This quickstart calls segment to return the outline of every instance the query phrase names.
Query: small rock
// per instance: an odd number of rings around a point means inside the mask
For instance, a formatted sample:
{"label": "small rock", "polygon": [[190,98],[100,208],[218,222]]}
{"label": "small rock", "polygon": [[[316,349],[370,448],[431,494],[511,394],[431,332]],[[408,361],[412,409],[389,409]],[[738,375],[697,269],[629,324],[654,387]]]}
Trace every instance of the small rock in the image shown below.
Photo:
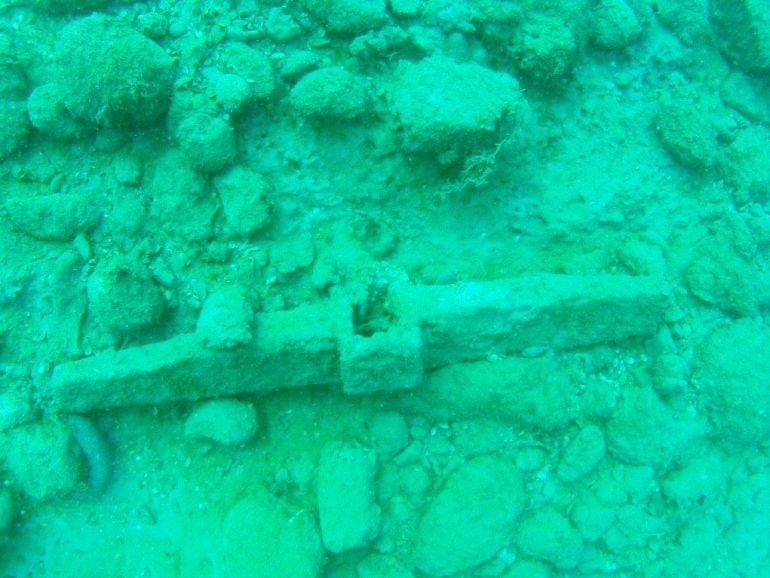
{"label": "small rock", "polygon": [[217,349],[229,349],[250,342],[252,338],[251,324],[253,319],[253,311],[242,290],[238,287],[221,287],[210,294],[205,301],[197,323],[196,332],[203,337],[208,346]]}
{"label": "small rock", "polygon": [[592,19],[591,39],[598,47],[610,50],[623,48],[632,43],[642,33],[642,27],[633,10],[622,0],[599,0],[594,9]]}
{"label": "small rock", "polygon": [[82,454],[73,436],[70,428],[63,422],[50,420],[46,420],[20,426],[9,431],[3,437],[0,452],[8,470],[17,484],[27,495],[36,500],[42,500],[63,496],[73,491],[81,481],[83,471]]}
{"label": "small rock", "polygon": [[323,449],[318,474],[318,508],[322,540],[327,549],[334,553],[340,553],[351,549],[363,547],[378,535],[380,527],[381,511],[375,500],[375,479],[377,464],[376,452],[362,447],[342,444],[333,444]]}
{"label": "small rock", "polygon": [[770,331],[766,325],[743,318],[719,328],[701,345],[697,356],[694,378],[703,397],[703,404],[713,424],[716,439],[730,448],[753,447],[770,437],[770,422],[768,418],[770,405]]}
{"label": "small rock", "polygon": [[207,439],[223,445],[233,446],[242,444],[254,438],[258,430],[258,420],[256,411],[252,404],[233,399],[220,399],[201,403],[196,406],[186,420],[184,427],[184,432],[187,437]]}
{"label": "small rock", "polygon": [[88,232],[98,224],[102,216],[102,210],[98,203],[87,194],[73,193],[54,193],[23,197],[10,197],[5,200],[4,204],[11,222],[17,229],[36,239],[51,241],[68,241],[74,239],[80,232]]}
{"label": "small rock", "polygon": [[315,246],[312,238],[305,235],[298,235],[293,237],[277,241],[270,246],[270,263],[280,275],[288,275],[300,269],[308,267],[315,261]]}
{"label": "small rock", "polygon": [[571,569],[577,565],[583,550],[583,543],[581,535],[570,523],[567,519],[554,509],[547,507],[539,510],[523,520],[518,529],[517,543],[522,552],[528,556],[548,562],[561,569]]}
{"label": "small rock", "polygon": [[23,423],[31,421],[35,416],[35,411],[29,397],[14,391],[5,391],[0,394],[0,433]]}
{"label": "small rock", "polygon": [[434,154],[444,153],[448,150],[460,154],[478,146],[485,141],[494,140],[500,121],[509,112],[519,113],[523,102],[517,82],[511,76],[471,63],[459,64],[446,57],[433,56],[416,63],[402,61],[397,70],[391,96],[391,109],[396,123],[403,133],[403,146],[406,151]]}
{"label": "small rock", "polygon": [[377,414],[372,418],[369,430],[373,442],[381,453],[385,455],[393,455],[407,446],[409,442],[409,430],[408,425],[405,419],[401,414],[394,411],[384,411]]}
{"label": "small rock", "polygon": [[335,33],[351,35],[373,29],[387,22],[388,16],[384,0],[303,0],[304,6],[323,22],[324,27]]}
{"label": "small rock", "polygon": [[710,0],[709,5],[709,15],[715,31],[715,39],[730,62],[747,71],[760,73],[770,70],[770,6],[765,0]]}
{"label": "small rock", "polygon": [[567,446],[558,467],[557,473],[562,480],[569,482],[575,481],[590,473],[603,458],[606,450],[603,430],[595,425],[588,425],[580,431],[577,435]]}
{"label": "small rock", "polygon": [[216,102],[228,113],[234,113],[240,110],[244,106],[251,96],[251,90],[249,84],[240,76],[236,74],[219,74],[213,81],[213,89]]}
{"label": "small rock", "polygon": [[129,258],[104,258],[96,267],[86,283],[90,315],[116,339],[131,336],[157,323],[165,310],[165,299],[160,289],[153,279],[148,268]]}
{"label": "small rock", "polygon": [[176,131],[176,137],[182,150],[187,154],[192,164],[197,168],[206,172],[217,172],[234,159],[237,153],[235,131],[229,122],[218,116],[202,112],[196,112],[186,118],[181,122]]}
{"label": "small rock", "polygon": [[290,511],[274,496],[259,490],[255,496],[246,498],[235,505],[227,514],[221,533],[222,546],[215,555],[221,558],[215,561],[223,576],[244,577],[248,576],[278,578],[318,578],[325,558],[313,514],[309,510]]}
{"label": "small rock", "polygon": [[23,101],[8,101],[4,99],[0,102],[0,123],[3,127],[3,138],[0,142],[0,159],[4,159],[23,147],[28,136],[30,122],[27,115],[27,108]]}
{"label": "small rock", "polygon": [[133,126],[150,123],[167,112],[173,87],[173,61],[161,47],[135,30],[112,18],[99,14],[94,14],[69,23],[57,36],[56,56],[63,104],[74,117],[98,126]]}
{"label": "small rock", "polygon": [[369,99],[364,80],[340,67],[326,67],[309,73],[302,77],[293,88],[290,95],[290,101],[293,108],[301,115],[312,118],[340,121],[354,119],[363,115],[367,110]]}
{"label": "small rock", "polygon": [[275,89],[275,82],[269,58],[262,52],[240,42],[226,42],[216,52],[216,65],[226,72],[236,74],[247,82],[250,90],[250,100],[259,101],[265,101],[272,95]]}
{"label": "small rock", "polygon": [[250,236],[267,225],[270,220],[270,206],[264,197],[268,189],[268,184],[262,175],[241,166],[237,166],[214,180],[215,187],[219,193],[226,221],[230,228],[239,235]]}
{"label": "small rock", "polygon": [[490,559],[507,543],[523,505],[525,496],[521,474],[516,467],[505,459],[489,456],[480,456],[467,462],[451,475],[442,489],[429,505],[419,527],[414,556],[416,567],[427,574],[438,576],[446,576],[468,570]]}
{"label": "small rock", "polygon": [[571,70],[577,51],[577,44],[573,31],[563,19],[543,16],[527,19],[516,33],[513,45],[510,51],[518,68],[533,80],[545,83],[549,83],[564,79]]}

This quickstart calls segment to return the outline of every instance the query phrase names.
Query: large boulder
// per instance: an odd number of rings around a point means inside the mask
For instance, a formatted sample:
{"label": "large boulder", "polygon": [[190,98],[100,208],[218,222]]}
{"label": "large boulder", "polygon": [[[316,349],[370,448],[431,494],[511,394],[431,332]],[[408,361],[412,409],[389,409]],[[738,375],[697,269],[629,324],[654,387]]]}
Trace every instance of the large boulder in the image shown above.
{"label": "large boulder", "polygon": [[150,122],[167,112],[173,84],[172,58],[159,46],[138,32],[106,16],[95,14],[75,21],[64,27],[59,36],[56,49],[58,76],[54,82],[56,90],[49,90],[49,98],[60,100],[67,112],[75,118],[97,126],[134,126]]}

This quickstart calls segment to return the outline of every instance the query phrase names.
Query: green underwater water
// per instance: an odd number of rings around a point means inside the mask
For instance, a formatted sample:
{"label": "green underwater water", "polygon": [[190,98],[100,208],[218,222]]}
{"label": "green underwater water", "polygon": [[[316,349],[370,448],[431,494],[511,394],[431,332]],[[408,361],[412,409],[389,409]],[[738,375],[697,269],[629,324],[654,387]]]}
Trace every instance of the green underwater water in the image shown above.
{"label": "green underwater water", "polygon": [[770,5],[764,0],[250,0],[0,0],[0,421],[0,576],[4,578],[433,578],[770,578],[770,27]]}

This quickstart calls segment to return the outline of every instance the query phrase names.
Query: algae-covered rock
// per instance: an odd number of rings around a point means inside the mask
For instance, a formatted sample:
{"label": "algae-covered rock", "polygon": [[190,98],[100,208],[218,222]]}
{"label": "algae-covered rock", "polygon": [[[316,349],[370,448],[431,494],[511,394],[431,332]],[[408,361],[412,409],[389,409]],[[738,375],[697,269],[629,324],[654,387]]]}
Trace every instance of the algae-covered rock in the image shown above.
{"label": "algae-covered rock", "polygon": [[293,88],[290,95],[290,102],[294,110],[303,116],[317,119],[338,120],[350,120],[363,115],[367,110],[369,99],[364,80],[340,67],[324,67],[309,73],[302,77]]}
{"label": "algae-covered rock", "polygon": [[583,492],[577,498],[571,509],[570,516],[572,522],[585,541],[594,542],[600,538],[607,530],[611,528],[616,519],[616,508],[614,503],[606,504],[596,497],[593,492]]}
{"label": "algae-covered rock", "polygon": [[306,235],[301,234],[292,237],[277,241],[270,246],[270,264],[280,275],[287,275],[299,270],[310,266],[315,259],[315,245],[312,238]]}
{"label": "algae-covered rock", "polygon": [[571,569],[577,565],[583,550],[583,542],[580,534],[562,514],[549,506],[538,510],[523,519],[517,529],[516,542],[523,553],[534,558],[548,562],[561,569]]}
{"label": "algae-covered rock", "polygon": [[242,444],[254,438],[258,429],[258,421],[256,411],[252,404],[234,399],[221,399],[200,403],[194,408],[185,422],[184,429],[185,436],[210,440],[223,445],[233,446]]}
{"label": "algae-covered rock", "polygon": [[111,126],[132,126],[151,122],[165,113],[168,107],[173,83],[172,59],[157,44],[134,30],[104,15],[97,14],[76,20],[65,27],[59,35],[56,48],[58,76],[54,81],[60,86],[62,103],[73,116],[96,125]]}
{"label": "algae-covered rock", "polygon": [[716,38],[722,50],[729,60],[741,68],[748,71],[765,71],[770,69],[770,6],[765,0],[711,0],[709,4],[711,20],[716,32]]}
{"label": "algae-covered rock", "polygon": [[269,189],[268,183],[262,175],[254,171],[241,166],[237,166],[214,179],[214,184],[219,194],[222,204],[223,210],[228,226],[239,235],[248,236],[265,227],[270,222],[270,206],[265,197]]}
{"label": "algae-covered rock", "polygon": [[143,186],[156,202],[163,202],[163,198],[179,198],[181,202],[189,204],[190,200],[202,196],[206,188],[206,179],[193,168],[188,157],[178,149],[170,148],[151,163],[144,175]]}
{"label": "algae-covered rock", "polygon": [[214,97],[218,105],[228,114],[235,113],[241,110],[251,98],[251,89],[247,81],[241,76],[237,74],[227,73],[221,73],[219,74],[212,74],[209,79],[212,85]]}
{"label": "algae-covered rock", "polygon": [[175,132],[180,147],[187,155],[190,162],[194,167],[206,172],[216,172],[235,159],[237,151],[235,132],[231,124],[220,116],[210,114],[204,111],[199,111],[193,113],[181,121]]}
{"label": "algae-covered rock", "polygon": [[97,323],[116,339],[133,336],[159,321],[165,309],[165,299],[160,289],[153,280],[148,269],[141,263],[122,258],[101,260],[87,281],[87,291],[89,302],[89,313]]}
{"label": "algae-covered rock", "polygon": [[562,480],[570,482],[578,480],[591,472],[604,457],[605,453],[605,442],[603,430],[596,425],[587,425],[568,443],[557,469],[557,473]]}
{"label": "algae-covered rock", "polygon": [[657,4],[657,17],[666,27],[670,29],[677,38],[687,46],[692,46],[706,41],[710,34],[711,30],[709,19],[709,0],[679,0],[675,3],[668,2]]}
{"label": "algae-covered rock", "polygon": [[430,503],[420,523],[414,553],[414,561],[419,570],[433,576],[446,576],[468,570],[488,560],[509,541],[524,501],[524,490],[520,471],[504,458],[481,456],[467,462],[451,475],[440,491]]}
{"label": "algae-covered rock", "polygon": [[263,576],[273,578],[318,578],[324,556],[314,517],[310,511],[291,511],[273,496],[261,490],[253,497],[246,498],[239,502],[228,512],[220,538],[222,543],[217,562],[225,577],[241,578]]}
{"label": "algae-covered rock", "polygon": [[690,444],[694,443],[704,432],[703,424],[694,415],[681,410],[676,411],[663,402],[652,389],[640,387],[631,387],[626,389],[618,408],[608,423],[607,428],[608,447],[617,458],[627,463],[637,465],[648,465],[664,469],[668,467],[678,458],[682,456]]}
{"label": "algae-covered rock", "polygon": [[605,49],[619,49],[627,46],[635,40],[642,32],[642,27],[632,8],[623,0],[598,0],[595,4],[591,16],[591,22],[590,39],[598,46]]}
{"label": "algae-covered rock", "polygon": [[205,301],[196,326],[196,333],[202,336],[207,346],[217,349],[229,349],[250,342],[253,335],[251,327],[254,316],[253,310],[242,289],[236,286],[224,286],[212,292]]}
{"label": "algae-covered rock", "polygon": [[725,494],[728,483],[725,468],[725,457],[713,451],[705,455],[697,457],[678,469],[669,473],[663,481],[661,489],[665,497],[683,507],[692,507],[696,504],[708,503],[715,506]]}
{"label": "algae-covered rock", "polygon": [[[248,88],[248,100],[263,101],[269,98],[275,90],[275,82],[269,58],[262,52],[244,43],[231,41],[223,44],[216,51],[214,61],[219,69],[229,75],[237,76],[239,85],[241,80],[245,82]],[[217,95],[222,95],[223,86],[218,86]],[[232,86],[233,79],[229,82]]]}
{"label": "algae-covered rock", "polygon": [[25,104],[23,100],[7,100],[3,97],[0,101],[0,124],[3,128],[3,137],[0,141],[0,161],[22,148],[26,142],[29,132],[29,121]]}
{"label": "algae-covered rock", "polygon": [[394,411],[383,411],[374,415],[369,423],[369,432],[372,442],[376,447],[380,454],[389,455],[393,455],[406,447],[409,442],[409,430],[407,422],[403,415]]}
{"label": "algae-covered rock", "polygon": [[362,32],[382,25],[389,19],[386,9],[385,0],[302,0],[305,7],[315,15],[330,32],[350,35]]}
{"label": "algae-covered rock", "polygon": [[758,126],[767,126],[770,122],[770,100],[766,98],[766,89],[760,74],[756,76],[736,71],[728,76],[721,84],[719,95],[724,104],[738,112],[747,119],[756,124],[745,127],[750,133]]}
{"label": "algae-covered rock", "polygon": [[739,190],[741,198],[749,199],[759,203],[764,203],[770,200],[770,156],[768,152],[770,148],[770,130],[760,125],[751,125],[743,130],[737,131],[734,138],[726,148],[725,161],[720,168],[727,181]]}
{"label": "algae-covered rock", "polygon": [[377,456],[375,452],[366,448],[348,444],[333,444],[323,449],[319,466],[317,485],[319,518],[322,538],[326,548],[333,553],[339,553],[364,546],[377,536],[380,527],[381,511],[375,500],[375,479],[377,463]]}
{"label": "algae-covered rock", "polygon": [[46,420],[19,426],[2,435],[0,455],[12,478],[27,495],[36,500],[42,500],[63,496],[73,491],[81,481],[83,471],[82,456],[70,429],[63,421]]}
{"label": "algae-covered rock", "polygon": [[753,278],[753,270],[750,264],[725,243],[709,243],[701,247],[685,272],[685,280],[690,291],[698,298],[707,303],[719,307],[732,315],[745,316],[755,315],[759,311],[759,306]]}
{"label": "algae-covered rock", "polygon": [[428,153],[434,155],[454,151],[455,157],[486,142],[494,141],[497,130],[504,117],[509,114],[515,115],[523,102],[517,83],[511,76],[471,63],[460,64],[442,56],[433,56],[416,63],[403,62],[399,65],[391,95],[391,107],[397,126],[402,132],[402,146],[406,151]]}
{"label": "algae-covered rock", "polygon": [[50,82],[34,89],[30,94],[27,101],[28,116],[33,127],[43,133],[51,137],[62,140],[75,139],[83,136],[89,129],[88,125],[81,120],[74,117],[64,104],[64,95],[63,88],[55,82]]}
{"label": "algae-covered rock", "polygon": [[577,47],[575,36],[571,28],[563,19],[544,15],[537,15],[527,19],[515,32],[513,44],[510,50],[517,68],[535,81],[550,83],[564,78],[570,71],[576,55]]}
{"label": "algae-covered rock", "polygon": [[715,331],[701,347],[696,364],[694,378],[700,386],[706,401],[706,408],[715,427],[718,440],[734,448],[736,444],[751,445],[770,436],[770,350],[770,332],[766,327],[748,319],[744,319],[729,324]]}
{"label": "algae-covered rock", "polygon": [[698,90],[680,77],[675,77],[668,88],[661,93],[659,111],[656,127],[658,135],[664,147],[681,163],[692,168],[703,170],[711,169],[721,162],[723,155],[719,124],[727,115],[717,98],[704,90]]}
{"label": "algae-covered rock", "polygon": [[10,388],[4,389],[0,393],[0,432],[1,432],[26,422],[32,421],[36,417],[36,412],[31,397],[31,393],[27,390],[17,391]]}
{"label": "algae-covered rock", "polygon": [[84,193],[55,193],[31,196],[10,196],[3,203],[14,226],[33,238],[49,241],[70,241],[80,233],[88,232],[98,224],[102,216],[102,208],[92,196]]}
{"label": "algae-covered rock", "polygon": [[152,226],[175,233],[186,239],[197,240],[208,238],[211,234],[213,220],[220,207],[214,196],[205,194],[207,190],[207,182],[203,175],[193,167],[191,159],[179,149],[170,148],[149,165],[143,180],[143,184],[151,199],[150,213],[153,218]]}

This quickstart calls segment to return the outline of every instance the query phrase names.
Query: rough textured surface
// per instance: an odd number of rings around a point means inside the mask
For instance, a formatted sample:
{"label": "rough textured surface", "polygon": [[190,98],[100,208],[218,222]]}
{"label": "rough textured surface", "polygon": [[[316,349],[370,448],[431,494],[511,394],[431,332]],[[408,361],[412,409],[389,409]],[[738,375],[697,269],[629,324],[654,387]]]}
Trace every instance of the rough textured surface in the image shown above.
{"label": "rough textured surface", "polygon": [[209,440],[227,446],[233,446],[245,443],[254,438],[258,430],[258,420],[256,411],[252,404],[232,399],[222,399],[200,403],[193,408],[186,420],[184,426],[184,434],[189,437]]}
{"label": "rough textured surface", "polygon": [[739,66],[750,71],[764,71],[770,69],[770,7],[760,0],[714,0],[709,3],[711,17],[716,26],[717,38],[727,56]]}
{"label": "rough textured surface", "polygon": [[505,115],[510,114],[514,116],[521,99],[517,82],[507,74],[493,72],[474,64],[459,64],[445,57],[434,56],[416,63],[405,62],[400,65],[392,92],[392,109],[397,123],[404,135],[404,146],[407,150],[436,154],[455,149],[458,154],[495,139],[496,130]]}
{"label": "rough textured surface", "polygon": [[464,464],[452,474],[429,505],[420,523],[414,556],[416,566],[425,573],[436,576],[446,576],[471,569],[492,557],[508,540],[524,502],[524,492],[520,473],[515,467],[504,459],[492,457],[478,457]]}
{"label": "rough textured surface", "polygon": [[227,576],[240,577],[268,575],[277,578],[315,578],[318,574],[324,557],[322,548],[313,516],[306,512],[287,512],[268,493],[260,492],[256,496],[243,499],[233,506],[227,514],[220,537],[222,550],[217,554],[218,565]]}
{"label": "rough textured surface", "polygon": [[705,430],[702,420],[688,412],[681,410],[674,410],[661,401],[654,391],[643,388],[635,388],[628,391],[607,426],[607,432],[609,447],[616,457],[631,464],[650,465],[665,469],[686,453],[687,449],[702,435]]}
{"label": "rough textured surface", "polygon": [[367,110],[368,98],[364,81],[360,78],[340,67],[327,67],[309,73],[301,78],[291,90],[290,99],[292,106],[300,115],[316,119],[337,120],[351,120],[364,114]]}
{"label": "rough textured surface", "polygon": [[49,420],[19,426],[3,434],[1,457],[4,464],[24,493],[35,500],[43,500],[61,497],[73,491],[81,481],[83,471],[82,456],[70,429],[63,422]]}
{"label": "rough textured surface", "polygon": [[59,85],[61,99],[68,111],[75,117],[97,125],[116,126],[143,124],[156,119],[167,110],[171,93],[173,79],[171,58],[156,44],[142,35],[102,15],[97,14],[74,21],[62,31],[57,44],[58,64],[66,81]]}
{"label": "rough textured surface", "polygon": [[726,444],[751,444],[765,439],[770,431],[770,421],[768,415],[770,404],[770,359],[767,354],[770,347],[770,334],[764,326],[746,319],[731,323],[717,330],[708,338],[700,349],[696,377],[706,395],[705,406],[718,429],[720,441]]}
{"label": "rough textured surface", "polygon": [[517,530],[517,543],[524,553],[535,558],[544,560],[560,569],[567,569],[574,568],[577,564],[583,551],[583,542],[581,536],[565,517],[555,510],[546,507],[523,519]]}
{"label": "rough textured surface", "polygon": [[322,539],[326,548],[334,554],[364,547],[378,535],[381,519],[381,511],[376,502],[375,480],[377,469],[377,455],[374,451],[361,447],[339,444],[333,444],[323,449],[319,466],[317,485],[319,518]]}

